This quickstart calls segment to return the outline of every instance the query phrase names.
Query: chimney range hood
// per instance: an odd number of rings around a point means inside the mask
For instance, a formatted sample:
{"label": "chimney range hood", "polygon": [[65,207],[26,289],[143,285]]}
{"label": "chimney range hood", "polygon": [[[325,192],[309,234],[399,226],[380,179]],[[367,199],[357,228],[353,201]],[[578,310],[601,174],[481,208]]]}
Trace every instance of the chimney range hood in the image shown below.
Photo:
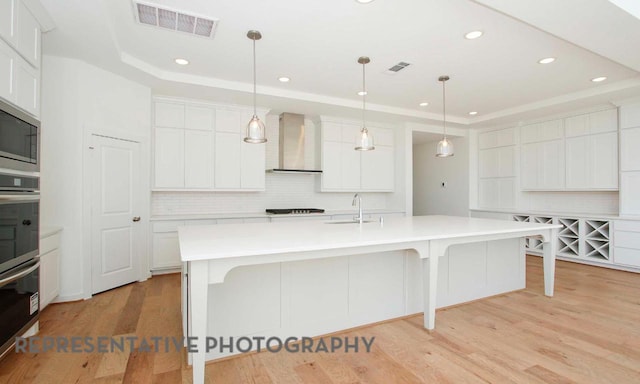
{"label": "chimney range hood", "polygon": [[289,113],[282,113],[279,117],[279,147],[278,168],[267,171],[274,173],[309,174],[318,174],[323,171],[308,169],[305,166],[305,136],[304,115]]}

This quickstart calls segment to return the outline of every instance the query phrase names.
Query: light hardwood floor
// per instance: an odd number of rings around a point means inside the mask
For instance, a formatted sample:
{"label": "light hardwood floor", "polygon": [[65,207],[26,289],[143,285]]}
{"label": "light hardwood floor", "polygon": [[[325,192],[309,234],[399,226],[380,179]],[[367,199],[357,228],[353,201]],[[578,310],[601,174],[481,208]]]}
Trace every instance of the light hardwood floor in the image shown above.
{"label": "light hardwood floor", "polygon": [[[543,296],[541,258],[527,257],[527,286],[525,290],[437,311],[436,331],[428,332],[422,328],[422,316],[415,316],[352,330],[337,335],[376,337],[371,353],[299,354],[266,352],[246,355],[209,364],[206,368],[208,381],[214,383],[534,383],[640,383],[640,275],[565,262],[557,262],[555,298]],[[87,301],[51,305],[41,313],[41,335],[66,336],[156,335],[181,337],[179,275],[165,275],[100,294]],[[182,352],[85,353],[77,354],[48,352],[39,354],[9,354],[0,364],[0,383],[191,383],[191,371]]]}

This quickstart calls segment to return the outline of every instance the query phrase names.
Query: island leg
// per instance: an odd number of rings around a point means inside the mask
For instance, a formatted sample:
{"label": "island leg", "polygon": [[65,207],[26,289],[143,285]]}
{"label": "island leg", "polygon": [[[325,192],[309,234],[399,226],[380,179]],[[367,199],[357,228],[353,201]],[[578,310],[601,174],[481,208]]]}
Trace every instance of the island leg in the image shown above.
{"label": "island leg", "polygon": [[190,308],[192,325],[190,337],[195,337],[195,343],[197,351],[192,353],[193,384],[204,384],[205,380],[205,362],[206,350],[208,290],[208,261],[191,261],[189,264],[189,289],[188,293],[191,297]]}
{"label": "island leg", "polygon": [[544,279],[544,283],[545,295],[551,297],[554,293],[555,269],[556,254],[557,244],[557,229],[553,229],[551,232],[551,235],[547,242],[543,242],[543,259]]}
{"label": "island leg", "polygon": [[428,258],[422,258],[423,272],[423,277],[424,322],[424,327],[429,330],[433,330],[435,327],[435,318],[438,268],[438,254],[430,243],[427,247],[428,249]]}

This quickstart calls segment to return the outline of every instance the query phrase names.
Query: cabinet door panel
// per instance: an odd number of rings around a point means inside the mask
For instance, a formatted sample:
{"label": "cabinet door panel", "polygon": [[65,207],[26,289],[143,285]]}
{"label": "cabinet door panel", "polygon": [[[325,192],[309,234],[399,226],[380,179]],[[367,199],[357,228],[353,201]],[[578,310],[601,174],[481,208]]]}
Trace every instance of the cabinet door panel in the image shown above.
{"label": "cabinet door panel", "polygon": [[499,208],[499,185],[497,179],[482,179],[479,183],[479,204],[481,208]]}
{"label": "cabinet door panel", "polygon": [[237,189],[241,187],[241,147],[242,139],[238,133],[223,133],[217,132],[215,136],[215,168],[214,175],[216,188],[229,189]]}
{"label": "cabinet door panel", "polygon": [[[356,125],[350,124],[342,124],[342,137],[341,139],[343,143],[349,143],[354,149],[355,147],[356,138],[358,138],[361,127]],[[375,138],[374,136],[374,146],[375,144]]]}
{"label": "cabinet door panel", "polygon": [[[618,189],[618,147],[617,132],[611,132],[591,136],[589,154],[591,157],[591,178],[590,183],[593,188]],[[636,146],[636,151],[640,148]]]}
{"label": "cabinet door panel", "polygon": [[393,130],[389,129],[381,128],[369,128],[369,133],[373,134],[374,140],[374,146],[394,146],[394,139]]}
{"label": "cabinet door panel", "polygon": [[625,105],[620,107],[620,128],[623,129],[627,128],[640,127],[640,103],[639,103]]}
{"label": "cabinet door panel", "polygon": [[174,232],[175,233],[169,233],[153,234],[153,246],[152,269],[173,268],[181,266],[178,234]]}
{"label": "cabinet door panel", "polygon": [[211,188],[213,185],[212,181],[213,171],[213,133],[204,131],[185,130],[184,134],[185,140],[184,160],[185,188]]}
{"label": "cabinet door panel", "polygon": [[560,139],[564,137],[563,120],[552,120],[542,123],[540,130],[540,134],[539,138],[541,141],[554,140]]}
{"label": "cabinet door panel", "polygon": [[522,189],[536,189],[538,186],[538,176],[539,172],[538,159],[538,151],[539,143],[523,144],[521,150],[521,185]]}
{"label": "cabinet door panel", "polygon": [[492,148],[498,145],[498,132],[496,131],[490,131],[488,132],[480,133],[478,138],[479,148],[480,149],[485,149]]}
{"label": "cabinet door panel", "polygon": [[15,60],[15,55],[12,50],[4,41],[0,40],[0,96],[4,99],[15,103],[15,86],[14,82]]}
{"label": "cabinet door panel", "polygon": [[640,128],[621,129],[620,143],[621,149],[621,171],[635,171],[640,170]]}
{"label": "cabinet door panel", "polygon": [[241,141],[241,187],[244,189],[265,189],[265,144],[249,144]]}
{"label": "cabinet door panel", "polygon": [[503,177],[510,177],[515,176],[515,152],[513,146],[508,146],[506,147],[502,147],[498,149],[498,176]]}
{"label": "cabinet door panel", "polygon": [[323,122],[321,127],[322,131],[322,141],[333,141],[338,142],[342,141],[342,128],[341,124],[337,123],[329,122]]}
{"label": "cabinet door panel", "polygon": [[155,161],[154,165],[155,185],[156,188],[184,188],[184,131],[180,129],[166,128],[155,128]]}
{"label": "cabinet door panel", "polygon": [[515,145],[516,143],[516,129],[514,128],[506,128],[508,129],[503,129],[499,131],[497,131],[497,144],[500,146],[506,146]]}
{"label": "cabinet door panel", "polygon": [[349,191],[359,190],[361,187],[360,173],[361,175],[361,151],[356,151],[352,142],[341,144],[341,163],[340,165],[342,170],[341,175],[341,181],[342,189]]}
{"label": "cabinet door panel", "polygon": [[2,0],[0,3],[0,38],[1,38],[15,45],[16,41],[16,7],[18,0]]}
{"label": "cabinet door panel", "polygon": [[187,105],[185,113],[185,128],[189,129],[200,130],[212,130],[214,125],[214,112],[213,108],[207,107],[195,106]]}
{"label": "cabinet door panel", "polygon": [[608,132],[612,132],[617,131],[617,109],[608,110],[596,112],[589,115],[590,121],[590,133],[594,134]]}
{"label": "cabinet door panel", "polygon": [[515,196],[516,192],[515,185],[515,179],[511,178],[506,178],[502,179],[498,179],[498,197],[499,199],[498,204],[498,208],[504,209],[513,208],[515,207]]}
{"label": "cabinet door panel", "polygon": [[28,112],[36,116],[39,116],[39,72],[21,59],[16,59],[16,75],[15,79],[16,99],[16,104]]}
{"label": "cabinet door panel", "polygon": [[155,121],[154,123],[156,127],[180,128],[184,128],[185,107],[183,104],[166,102],[155,102]]}
{"label": "cabinet door panel", "polygon": [[376,149],[372,151],[366,151],[361,153],[361,187],[363,190],[386,191],[390,191],[394,189],[394,167],[393,148],[385,146],[376,146]]}
{"label": "cabinet door panel", "polygon": [[556,140],[542,143],[542,162],[543,166],[542,183],[542,188],[556,190],[565,188],[565,163],[564,140]]}
{"label": "cabinet door panel", "polygon": [[589,187],[591,182],[590,171],[591,163],[589,151],[590,144],[590,137],[588,136],[566,138],[566,187],[570,189],[584,189]]}
{"label": "cabinet door panel", "polygon": [[589,114],[574,116],[564,119],[566,137],[571,137],[585,135],[590,133],[589,128]]}
{"label": "cabinet door panel", "polygon": [[526,125],[521,127],[521,133],[520,135],[522,144],[531,143],[539,141],[540,124],[532,124]]}
{"label": "cabinet door panel", "polygon": [[484,178],[491,177],[495,177],[499,176],[499,156],[500,148],[493,148],[489,149],[480,150],[479,161],[479,177]]}
{"label": "cabinet door panel", "polygon": [[338,190],[342,188],[341,181],[341,159],[342,143],[330,141],[322,141],[322,168],[323,172],[321,176],[322,178],[322,186],[323,190]]}
{"label": "cabinet door panel", "polygon": [[216,132],[226,132],[240,134],[242,133],[242,129],[246,123],[247,125],[249,121],[244,122],[242,120],[242,111],[238,110],[233,110],[223,109],[217,108],[215,115],[215,128]]}
{"label": "cabinet door panel", "polygon": [[22,1],[18,1],[17,28],[17,50],[29,63],[35,67],[39,67],[40,55],[40,28],[36,19],[26,7]]}

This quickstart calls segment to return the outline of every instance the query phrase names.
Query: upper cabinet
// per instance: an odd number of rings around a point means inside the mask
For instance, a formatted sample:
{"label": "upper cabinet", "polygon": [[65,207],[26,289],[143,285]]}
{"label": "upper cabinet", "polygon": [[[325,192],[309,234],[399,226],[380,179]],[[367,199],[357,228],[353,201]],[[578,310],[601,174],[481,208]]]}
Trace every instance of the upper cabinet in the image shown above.
{"label": "upper cabinet", "polygon": [[612,109],[524,126],[521,129],[521,189],[526,190],[618,190],[618,153],[617,110]]}
{"label": "upper cabinet", "polygon": [[[179,100],[156,98],[154,104],[154,190],[202,190],[255,191],[265,190],[265,144],[248,144],[243,141],[244,126],[251,116],[250,108],[186,102]],[[266,111],[260,111],[260,118],[264,119]]]}
{"label": "upper cabinet", "polygon": [[368,128],[374,139],[375,149],[371,151],[355,151],[355,145],[356,139],[359,135],[361,127],[351,122],[343,122],[323,119],[321,123],[321,159],[323,172],[322,177],[321,192],[357,192],[361,191],[378,192],[393,192],[395,183],[394,140],[393,129],[374,127]]}
{"label": "upper cabinet", "polygon": [[40,27],[37,21],[21,0],[2,0],[0,4],[0,97],[32,115],[38,117],[40,112],[40,48],[41,34]]}
{"label": "upper cabinet", "polygon": [[478,135],[479,159],[478,165],[479,187],[479,207],[484,208],[495,208],[506,209],[515,207],[516,181],[516,155],[517,131],[514,127],[505,129],[483,132]]}

